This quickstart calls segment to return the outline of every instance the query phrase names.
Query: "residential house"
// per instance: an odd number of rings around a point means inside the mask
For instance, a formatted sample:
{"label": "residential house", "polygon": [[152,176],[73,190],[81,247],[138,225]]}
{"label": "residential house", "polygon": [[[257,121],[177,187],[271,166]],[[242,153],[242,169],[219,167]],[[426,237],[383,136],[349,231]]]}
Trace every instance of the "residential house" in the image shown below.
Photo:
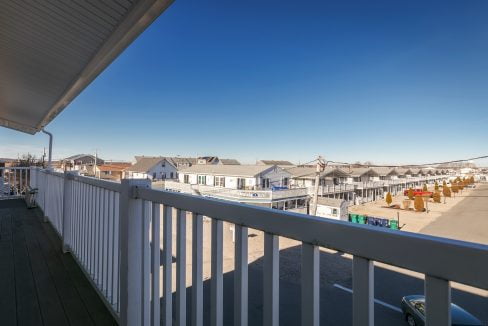
{"label": "residential house", "polygon": [[[311,187],[315,185],[316,171],[316,167],[304,166],[298,166],[285,169],[287,171],[292,175],[291,184],[296,187]],[[320,186],[334,185],[338,185],[345,182],[348,174],[341,170],[335,167],[326,167],[324,171],[320,172],[319,183]]]}
{"label": "residential house", "polygon": [[196,162],[196,164],[201,165],[240,165],[240,162],[234,159],[221,159],[215,156],[205,156],[201,157],[197,157]]}
{"label": "residential house", "polygon": [[318,197],[317,204],[317,209],[316,216],[324,217],[333,219],[338,220],[348,221],[348,204],[347,200],[322,197]]}
{"label": "residential house", "polygon": [[399,174],[396,169],[397,168],[387,167],[373,167],[372,169],[379,175],[377,176],[372,176],[371,179],[372,181],[387,180],[392,180],[397,179]]}
{"label": "residential house", "polygon": [[269,189],[275,187],[287,187],[292,174],[277,166],[249,165],[197,165],[181,170],[179,174],[180,183],[205,185],[233,189],[250,189],[254,190],[261,189]]}
{"label": "residential house", "polygon": [[95,177],[101,179],[111,180],[115,180],[117,181],[122,179],[124,174],[124,170],[132,165],[130,164],[132,163],[126,163],[118,162],[116,163],[112,163],[101,165],[97,165],[95,168]]}
{"label": "residential house", "polygon": [[124,178],[147,178],[154,181],[158,180],[177,179],[179,170],[195,165],[197,160],[195,158],[175,157],[160,157],[136,156],[136,163],[125,170]]}
{"label": "residential house", "polygon": [[60,166],[61,170],[77,170],[80,174],[93,175],[95,174],[94,169],[94,165],[100,165],[104,164],[104,160],[100,158],[90,154],[78,154],[63,159]]}
{"label": "residential house", "polygon": [[357,182],[366,183],[372,181],[374,177],[379,177],[379,175],[374,169],[370,168],[362,167],[358,168],[350,167],[346,167],[342,169],[347,175],[348,173],[347,181],[348,183],[352,183]]}

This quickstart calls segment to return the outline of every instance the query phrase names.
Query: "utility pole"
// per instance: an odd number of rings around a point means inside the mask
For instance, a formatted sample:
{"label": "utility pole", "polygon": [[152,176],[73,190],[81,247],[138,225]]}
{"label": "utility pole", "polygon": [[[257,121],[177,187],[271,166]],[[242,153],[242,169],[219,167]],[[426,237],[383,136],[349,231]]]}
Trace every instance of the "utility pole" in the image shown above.
{"label": "utility pole", "polygon": [[318,194],[320,177],[320,173],[324,171],[326,164],[324,160],[320,155],[317,159],[316,170],[314,190],[314,195],[312,204],[312,208],[310,214],[311,215],[316,215],[318,199]]}
{"label": "utility pole", "polygon": [[97,163],[98,149],[95,149],[95,158],[93,170],[94,172],[94,177],[97,178],[96,173],[97,167]]}

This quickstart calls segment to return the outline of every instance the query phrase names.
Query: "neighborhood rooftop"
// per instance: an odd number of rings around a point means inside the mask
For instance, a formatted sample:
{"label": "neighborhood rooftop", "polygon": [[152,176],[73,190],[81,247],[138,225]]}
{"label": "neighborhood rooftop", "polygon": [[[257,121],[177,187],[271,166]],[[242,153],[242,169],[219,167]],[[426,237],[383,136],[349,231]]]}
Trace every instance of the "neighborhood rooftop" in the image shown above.
{"label": "neighborhood rooftop", "polygon": [[253,177],[269,169],[274,166],[264,165],[195,165],[181,170],[181,173],[193,174],[205,174],[229,176],[238,176]]}

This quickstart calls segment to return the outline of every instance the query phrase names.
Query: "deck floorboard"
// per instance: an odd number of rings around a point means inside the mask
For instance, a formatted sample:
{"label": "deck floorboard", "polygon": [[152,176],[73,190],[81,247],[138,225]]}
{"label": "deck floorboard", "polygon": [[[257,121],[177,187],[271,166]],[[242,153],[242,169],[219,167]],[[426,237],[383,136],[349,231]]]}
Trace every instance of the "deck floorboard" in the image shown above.
{"label": "deck floorboard", "polygon": [[116,325],[116,322],[74,259],[70,254],[63,254],[61,248],[61,240],[50,224],[42,221],[42,212],[37,209],[27,209],[22,200],[0,200],[0,313],[2,326],[19,325]]}

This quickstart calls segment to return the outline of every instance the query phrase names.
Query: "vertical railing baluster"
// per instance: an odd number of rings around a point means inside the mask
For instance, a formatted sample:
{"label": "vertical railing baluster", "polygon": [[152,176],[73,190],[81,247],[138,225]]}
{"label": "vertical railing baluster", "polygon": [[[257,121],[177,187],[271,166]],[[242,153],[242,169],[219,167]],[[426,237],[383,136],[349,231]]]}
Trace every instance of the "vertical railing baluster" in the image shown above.
{"label": "vertical railing baluster", "polygon": [[192,213],[192,321],[191,326],[203,326],[203,216],[196,213]]}
{"label": "vertical railing baluster", "polygon": [[142,311],[142,315],[141,326],[149,326],[150,321],[151,317],[150,313],[151,311],[150,296],[151,288],[150,280],[151,276],[151,260],[150,237],[150,224],[152,212],[152,207],[151,202],[147,201],[143,201],[142,222],[143,223],[142,230],[141,244],[142,250],[141,254],[142,260],[142,287],[141,291]]}
{"label": "vertical railing baluster", "polygon": [[451,290],[449,281],[432,276],[426,275],[425,278],[425,300],[426,324],[427,326],[442,325],[451,325]]}
{"label": "vertical railing baluster", "polygon": [[105,246],[104,259],[105,273],[104,278],[105,288],[104,286],[105,292],[105,297],[110,298],[109,294],[110,290],[110,271],[111,267],[110,264],[112,261],[111,256],[112,252],[110,247],[112,243],[110,240],[113,234],[112,231],[111,219],[112,213],[112,190],[106,190],[105,198],[106,202],[105,209]]}
{"label": "vertical railing baluster", "polygon": [[151,269],[152,277],[152,281],[151,288],[152,286],[151,317],[151,326],[160,326],[160,225],[160,221],[161,215],[162,205],[153,202],[152,207],[152,221],[151,225],[152,229],[151,237],[152,243],[151,251],[152,263]]}
{"label": "vertical railing baluster", "polygon": [[113,255],[113,266],[114,271],[113,276],[113,299],[116,311],[120,313],[120,268],[119,264],[120,260],[120,209],[120,193],[114,193],[114,214],[113,218],[114,222],[114,235],[113,248],[114,246]]}
{"label": "vertical railing baluster", "polygon": [[106,295],[110,303],[113,305],[113,254],[114,250],[113,246],[114,230],[114,222],[113,218],[114,212],[114,208],[113,191],[109,191],[107,199],[108,200],[107,221],[107,266],[106,285],[107,283],[106,290]]}
{"label": "vertical railing baluster", "polygon": [[235,265],[234,288],[234,326],[248,326],[248,228],[240,225],[235,225]]}
{"label": "vertical railing baluster", "polygon": [[263,325],[278,326],[279,324],[279,237],[273,234],[265,233],[264,238],[264,253],[263,286]]}
{"label": "vertical railing baluster", "polygon": [[370,326],[374,326],[374,265],[373,261],[359,256],[353,256],[353,269],[352,273],[353,279],[353,326],[362,326],[360,325]]}
{"label": "vertical railing baluster", "polygon": [[216,326],[223,326],[223,224],[222,220],[212,219],[211,246],[211,325]]}
{"label": "vertical railing baluster", "polygon": [[319,326],[319,293],[320,289],[319,278],[319,248],[314,245],[306,243],[302,243],[301,264],[301,326]]}
{"label": "vertical railing baluster", "polygon": [[178,209],[176,210],[177,222],[177,240],[176,247],[177,245],[176,262],[176,310],[176,325],[181,326],[186,325],[186,211]]}
{"label": "vertical railing baluster", "polygon": [[163,239],[164,245],[163,254],[164,252],[163,273],[163,289],[164,311],[164,326],[172,326],[172,208],[168,206],[164,206],[163,215],[163,230],[164,234]]}
{"label": "vertical railing baluster", "polygon": [[120,206],[120,315],[120,324],[123,326],[140,325],[145,326],[149,316],[145,316],[145,277],[146,279],[145,270],[146,251],[147,251],[143,242],[149,232],[145,227],[149,225],[146,221],[146,217],[143,200],[134,197],[133,194],[137,187],[150,187],[150,181],[141,179],[123,179],[121,183],[121,188],[119,204]]}

